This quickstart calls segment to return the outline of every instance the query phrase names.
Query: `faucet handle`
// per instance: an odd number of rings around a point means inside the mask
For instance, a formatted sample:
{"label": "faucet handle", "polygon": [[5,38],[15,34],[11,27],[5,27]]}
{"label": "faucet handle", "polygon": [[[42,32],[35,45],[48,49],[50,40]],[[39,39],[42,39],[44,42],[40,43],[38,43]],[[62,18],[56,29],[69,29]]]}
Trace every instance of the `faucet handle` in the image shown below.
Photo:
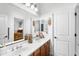
{"label": "faucet handle", "polygon": [[22,48],[22,45],[18,46],[21,48]]}
{"label": "faucet handle", "polygon": [[20,47],[16,46],[16,50],[17,49]]}
{"label": "faucet handle", "polygon": [[14,51],[14,48],[12,48],[11,51]]}
{"label": "faucet handle", "polygon": [[20,45],[15,48],[17,49],[22,48],[22,45]]}

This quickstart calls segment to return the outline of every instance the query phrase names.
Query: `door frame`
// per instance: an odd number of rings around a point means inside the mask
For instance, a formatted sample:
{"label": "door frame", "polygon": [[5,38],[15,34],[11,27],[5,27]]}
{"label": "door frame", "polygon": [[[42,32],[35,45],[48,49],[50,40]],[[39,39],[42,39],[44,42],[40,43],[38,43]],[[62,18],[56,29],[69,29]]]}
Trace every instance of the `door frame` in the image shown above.
{"label": "door frame", "polygon": [[75,52],[74,56],[77,56],[76,51],[76,39],[77,41],[76,36],[76,24],[77,26],[76,21],[76,8],[75,10],[75,15],[74,13],[75,17],[75,35],[74,33],[75,37]]}

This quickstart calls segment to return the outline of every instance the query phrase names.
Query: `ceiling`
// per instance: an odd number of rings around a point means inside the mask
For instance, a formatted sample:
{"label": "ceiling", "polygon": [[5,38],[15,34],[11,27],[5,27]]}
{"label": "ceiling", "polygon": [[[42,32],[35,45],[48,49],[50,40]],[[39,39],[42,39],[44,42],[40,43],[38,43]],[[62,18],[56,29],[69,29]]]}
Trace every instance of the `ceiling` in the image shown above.
{"label": "ceiling", "polygon": [[54,10],[59,9],[63,7],[64,8],[69,8],[67,7],[71,8],[68,6],[71,6],[76,3],[38,3],[38,10],[39,8],[38,14],[41,15],[48,13],[52,11],[56,11]]}

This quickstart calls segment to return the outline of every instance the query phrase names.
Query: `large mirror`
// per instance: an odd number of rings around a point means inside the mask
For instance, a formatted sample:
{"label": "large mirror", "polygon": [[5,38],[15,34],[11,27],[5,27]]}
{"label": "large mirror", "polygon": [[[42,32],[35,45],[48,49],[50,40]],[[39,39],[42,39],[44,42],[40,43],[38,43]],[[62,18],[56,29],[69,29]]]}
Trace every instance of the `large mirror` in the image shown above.
{"label": "large mirror", "polygon": [[36,21],[35,22],[35,32],[39,32],[40,30],[40,21],[38,20]]}
{"label": "large mirror", "polygon": [[48,28],[48,21],[44,20],[40,20],[40,31],[42,32],[46,32],[47,34]]}
{"label": "large mirror", "polygon": [[23,32],[24,24],[24,20],[19,18],[14,18],[14,41],[20,40],[23,39]]}
{"label": "large mirror", "polygon": [[48,28],[48,21],[46,20],[35,20],[34,22],[33,20],[34,31],[35,33],[40,32],[46,32],[47,34]]}

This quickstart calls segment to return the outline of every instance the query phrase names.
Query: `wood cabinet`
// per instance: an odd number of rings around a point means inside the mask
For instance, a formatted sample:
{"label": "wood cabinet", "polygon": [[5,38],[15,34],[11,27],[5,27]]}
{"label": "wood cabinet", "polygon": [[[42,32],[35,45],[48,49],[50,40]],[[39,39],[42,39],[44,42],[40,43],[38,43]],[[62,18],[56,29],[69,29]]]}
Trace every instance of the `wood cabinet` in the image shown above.
{"label": "wood cabinet", "polygon": [[14,41],[20,40],[23,39],[23,33],[17,32],[15,32],[14,35]]}
{"label": "wood cabinet", "polygon": [[33,54],[33,56],[41,56],[40,49],[40,48],[36,50]]}
{"label": "wood cabinet", "polygon": [[45,45],[44,45],[40,48],[41,54],[41,56],[45,56]]}
{"label": "wood cabinet", "polygon": [[50,54],[50,40],[48,41],[38,49],[33,53],[33,56],[49,56]]}
{"label": "wood cabinet", "polygon": [[46,44],[45,42],[45,55],[48,56],[50,55],[50,42],[49,40]]}

